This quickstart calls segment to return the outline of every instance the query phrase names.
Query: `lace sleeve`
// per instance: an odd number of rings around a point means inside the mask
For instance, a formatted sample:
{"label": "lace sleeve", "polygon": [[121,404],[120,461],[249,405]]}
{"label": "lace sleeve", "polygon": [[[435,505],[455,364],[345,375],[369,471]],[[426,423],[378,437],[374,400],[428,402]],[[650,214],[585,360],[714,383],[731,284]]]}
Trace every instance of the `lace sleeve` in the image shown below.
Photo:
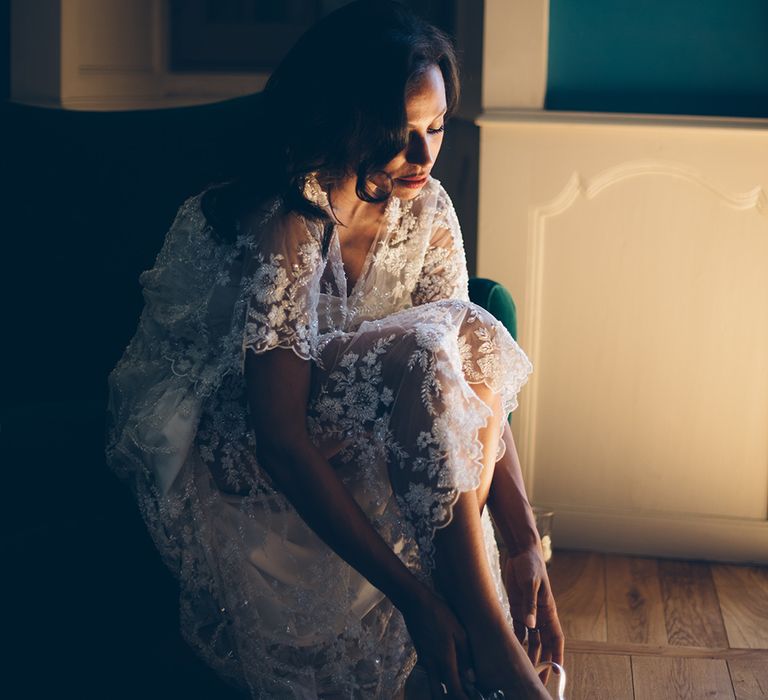
{"label": "lace sleeve", "polygon": [[257,233],[257,241],[245,270],[248,298],[243,343],[244,350],[261,353],[277,347],[292,349],[300,358],[308,359],[312,358],[317,334],[317,306],[318,286],[321,269],[321,243],[314,225],[295,213],[281,214],[272,218],[269,225]]}
{"label": "lace sleeve", "polygon": [[414,306],[442,299],[458,299],[468,301],[468,275],[462,237],[459,223],[451,199],[442,187],[438,197],[436,211],[431,238],[426,251],[423,265],[419,278],[412,294],[412,302]]}

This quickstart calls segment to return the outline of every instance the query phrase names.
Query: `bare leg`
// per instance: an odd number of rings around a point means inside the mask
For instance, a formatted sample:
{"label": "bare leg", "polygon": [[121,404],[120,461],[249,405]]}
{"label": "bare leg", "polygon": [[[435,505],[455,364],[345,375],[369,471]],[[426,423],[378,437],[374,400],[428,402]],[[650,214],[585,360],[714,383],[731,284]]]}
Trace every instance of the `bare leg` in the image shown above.
{"label": "bare leg", "polygon": [[500,423],[504,418],[501,414],[501,400],[484,383],[472,386],[477,394],[495,412],[479,435],[484,451],[484,468],[478,490],[462,493],[454,506],[451,524],[435,533],[435,566],[433,577],[436,588],[447,600],[467,631],[474,659],[478,689],[486,691],[501,688],[508,698],[549,698],[525,652],[507,623],[498,601],[495,587],[486,555],[480,517],[491,486],[498,445]]}
{"label": "bare leg", "polygon": [[501,688],[508,698],[530,699],[549,698],[525,652],[507,623],[498,601],[485,551],[476,492],[464,492],[454,506],[452,522],[435,534],[435,566],[433,578],[437,590],[443,595],[462,623],[468,635],[479,689],[485,692]]}
{"label": "bare leg", "polygon": [[493,412],[485,427],[478,431],[478,436],[483,446],[483,457],[484,465],[480,483],[476,493],[480,512],[485,508],[493,477],[500,431],[501,422],[505,418],[501,415],[502,409],[500,396],[496,394],[484,383],[470,385],[476,394]]}

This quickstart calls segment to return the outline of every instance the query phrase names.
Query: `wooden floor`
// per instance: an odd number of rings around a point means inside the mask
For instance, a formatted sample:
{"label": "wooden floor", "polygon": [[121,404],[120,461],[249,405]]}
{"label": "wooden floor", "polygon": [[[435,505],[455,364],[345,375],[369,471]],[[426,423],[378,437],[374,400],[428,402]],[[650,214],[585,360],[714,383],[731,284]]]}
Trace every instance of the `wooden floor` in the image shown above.
{"label": "wooden floor", "polygon": [[751,700],[768,697],[768,568],[607,555],[558,550],[554,553],[549,572],[566,638],[567,700]]}

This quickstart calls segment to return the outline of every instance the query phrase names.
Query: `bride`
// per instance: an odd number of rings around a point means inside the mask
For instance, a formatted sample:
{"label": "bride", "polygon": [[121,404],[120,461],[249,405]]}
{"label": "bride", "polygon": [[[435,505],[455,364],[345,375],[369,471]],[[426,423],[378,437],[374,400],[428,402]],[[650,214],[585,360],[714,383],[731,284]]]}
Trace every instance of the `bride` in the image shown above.
{"label": "bride", "polygon": [[[249,163],[247,176],[212,185],[182,204],[153,267],[139,276],[146,302],[135,334],[111,375],[107,451],[110,467],[130,484],[158,551],[179,580],[182,634],[199,655],[225,679],[257,698],[394,698],[419,659],[432,698],[472,698],[501,689],[507,698],[548,698],[533,662],[563,659],[563,638],[507,417],[533,367],[500,322],[468,300],[467,273],[459,224],[450,198],[431,172],[460,91],[454,52],[447,37],[396,2],[357,0],[323,18],[300,39],[271,77],[263,95],[267,124],[258,134],[260,161]],[[490,515],[511,554],[502,572]]]}

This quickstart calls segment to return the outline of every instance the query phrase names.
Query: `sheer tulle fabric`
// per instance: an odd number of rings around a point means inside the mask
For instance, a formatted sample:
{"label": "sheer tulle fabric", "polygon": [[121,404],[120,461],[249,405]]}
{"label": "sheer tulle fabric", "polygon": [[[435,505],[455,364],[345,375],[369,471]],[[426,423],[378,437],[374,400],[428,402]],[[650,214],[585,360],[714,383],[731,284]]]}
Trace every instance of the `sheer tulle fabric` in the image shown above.
{"label": "sheer tulle fabric", "polygon": [[[251,219],[234,245],[215,244],[199,207],[199,194],[182,205],[155,264],[140,277],[146,303],[136,333],[109,379],[110,397],[107,454],[110,466],[131,484],[148,528],[163,559],[179,579],[183,635],[203,659],[234,684],[249,690],[254,698],[392,698],[402,686],[416,659],[401,616],[384,596],[322,542],[273,486],[257,462],[253,433],[248,429],[244,369],[245,354],[286,347],[313,364],[306,426],[314,442],[340,441],[343,447],[330,461],[392,550],[423,580],[431,580],[434,530],[448,524],[457,495],[478,486],[482,453],[477,433],[492,413],[472,387],[483,382],[500,395],[506,413],[517,406],[516,396],[532,369],[527,357],[499,322],[468,300],[466,264],[455,210],[440,183],[431,178],[417,197],[409,202],[392,197],[357,284],[348,290],[336,230],[326,260],[321,256],[322,226],[285,212],[279,199],[269,203]],[[486,509],[482,518],[486,547],[500,602],[507,609],[491,522]],[[328,198],[314,178],[308,178],[306,194],[326,208]]]}

